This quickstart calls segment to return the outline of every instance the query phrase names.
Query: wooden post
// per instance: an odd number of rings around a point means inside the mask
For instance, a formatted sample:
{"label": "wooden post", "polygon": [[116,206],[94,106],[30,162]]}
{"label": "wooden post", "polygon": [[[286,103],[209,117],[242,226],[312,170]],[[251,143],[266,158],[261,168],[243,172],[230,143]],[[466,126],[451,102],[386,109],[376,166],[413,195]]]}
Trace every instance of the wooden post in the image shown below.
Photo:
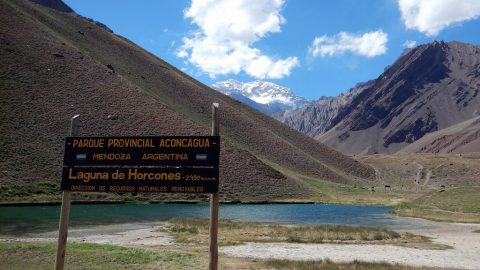
{"label": "wooden post", "polygon": [[[70,207],[71,201],[71,191],[63,191],[61,208],[59,230],[59,234],[58,238],[57,251],[55,265],[55,270],[64,270],[64,264],[66,251],[66,247],[68,231],[68,227]],[[77,120],[80,115],[78,114],[72,117],[71,119],[70,136],[76,136],[78,133],[78,124]]]}
{"label": "wooden post", "polygon": [[[217,270],[218,266],[218,245],[217,241],[218,231],[218,223],[219,201],[219,196],[218,192],[211,194],[210,200],[210,222],[209,233],[210,237],[209,242],[209,253],[210,257],[209,262],[209,270]],[[212,110],[212,136],[219,136],[219,124],[217,110],[218,112],[219,104],[217,103],[213,103]]]}

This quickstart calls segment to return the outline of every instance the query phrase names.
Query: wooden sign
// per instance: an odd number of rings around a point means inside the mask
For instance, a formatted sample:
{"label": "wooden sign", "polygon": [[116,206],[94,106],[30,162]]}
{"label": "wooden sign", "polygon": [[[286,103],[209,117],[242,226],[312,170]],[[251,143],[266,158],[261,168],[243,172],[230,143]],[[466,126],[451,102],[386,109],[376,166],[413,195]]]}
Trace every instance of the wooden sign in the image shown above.
{"label": "wooden sign", "polygon": [[218,192],[220,136],[147,136],[145,137],[67,137],[65,145],[64,165],[62,175],[61,190],[66,191],[89,192],[151,192],[174,193],[214,193]]}
{"label": "wooden sign", "polygon": [[63,170],[61,189],[78,192],[147,192],[174,193],[211,193],[218,192],[218,168],[192,168],[186,167],[172,168],[150,167],[121,168],[109,167],[64,167]]}
{"label": "wooden sign", "polygon": [[86,165],[99,166],[110,165],[115,166],[126,165],[149,166],[199,166],[218,167],[219,163],[220,137],[216,136],[150,136],[146,137],[67,137],[65,145],[64,166],[88,166]]}
{"label": "wooden sign", "polygon": [[61,186],[63,192],[61,208],[55,270],[63,270],[64,266],[68,233],[68,224],[72,191],[105,192],[157,192],[180,193],[210,193],[209,262],[209,270],[218,270],[218,224],[219,196],[218,192],[219,178],[219,162],[220,146],[218,110],[220,104],[212,103],[212,136],[128,137],[75,137],[78,133],[78,119],[80,115],[73,116],[71,122],[70,137],[66,137],[64,161]]}

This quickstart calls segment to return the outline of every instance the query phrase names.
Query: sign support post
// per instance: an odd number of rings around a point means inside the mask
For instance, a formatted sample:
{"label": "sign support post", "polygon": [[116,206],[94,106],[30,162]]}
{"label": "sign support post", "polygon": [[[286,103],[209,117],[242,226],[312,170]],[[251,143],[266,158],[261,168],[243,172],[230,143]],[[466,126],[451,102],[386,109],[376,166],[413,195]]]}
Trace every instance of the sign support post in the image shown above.
{"label": "sign support post", "polygon": [[[210,235],[209,244],[209,253],[210,257],[209,264],[209,270],[217,270],[218,266],[218,244],[217,240],[218,232],[218,223],[219,201],[219,192],[214,192],[216,193],[211,194],[210,201],[210,218],[209,237]],[[212,136],[219,136],[219,126],[218,113],[219,103],[212,103]]]}
{"label": "sign support post", "polygon": [[[55,265],[55,270],[64,270],[64,265],[66,249],[68,230],[69,215],[71,202],[71,191],[63,191],[61,209],[60,217],[59,234],[58,238],[57,251]],[[79,114],[72,116],[71,120],[70,135],[74,136],[78,135],[78,121]]]}
{"label": "sign support post", "polygon": [[114,137],[78,137],[78,114],[72,117],[71,124],[70,136],[65,138],[65,148],[62,175],[61,190],[63,191],[55,266],[55,270],[63,270],[64,268],[68,230],[69,216],[71,201],[71,192],[136,192],[185,193],[210,193],[210,209],[209,248],[210,254],[209,269],[218,270],[218,245],[219,185],[219,170],[220,148],[219,123],[217,112],[220,104],[212,103],[212,136],[168,136]]}

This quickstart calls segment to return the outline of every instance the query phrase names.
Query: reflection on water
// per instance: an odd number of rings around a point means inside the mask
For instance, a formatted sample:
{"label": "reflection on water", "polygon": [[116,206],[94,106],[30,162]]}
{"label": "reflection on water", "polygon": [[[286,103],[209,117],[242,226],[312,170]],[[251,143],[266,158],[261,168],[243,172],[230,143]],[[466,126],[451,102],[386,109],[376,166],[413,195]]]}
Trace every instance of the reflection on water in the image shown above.
{"label": "reflection on water", "polygon": [[[344,224],[385,227],[393,229],[404,229],[428,227],[434,226],[432,222],[397,217],[387,214],[393,208],[382,206],[366,206],[323,204],[280,204],[242,205],[220,205],[220,218],[224,219],[248,221],[294,223],[302,223],[317,224],[321,223],[338,224]],[[147,204],[143,205],[131,204],[103,205],[72,205],[70,216],[70,228],[94,225],[101,225],[131,223],[140,223],[160,221],[166,221],[173,218],[208,218],[209,206],[205,204]],[[24,207],[0,207],[0,235],[24,235],[29,233],[44,232],[57,230],[60,206],[26,206]]]}

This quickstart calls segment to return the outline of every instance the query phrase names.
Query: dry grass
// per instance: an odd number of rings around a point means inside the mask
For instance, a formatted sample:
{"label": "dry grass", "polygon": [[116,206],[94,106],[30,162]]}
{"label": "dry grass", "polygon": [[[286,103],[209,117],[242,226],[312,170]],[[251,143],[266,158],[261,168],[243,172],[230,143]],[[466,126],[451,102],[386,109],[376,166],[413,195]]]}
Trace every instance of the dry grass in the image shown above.
{"label": "dry grass", "polygon": [[[74,270],[129,269],[143,269],[184,270],[207,269],[208,263],[208,254],[205,249],[194,247],[164,246],[152,247],[123,247],[107,245],[80,243],[69,243],[67,248],[65,268]],[[325,269],[362,270],[366,269],[379,270],[421,270],[430,268],[416,267],[410,267],[380,263],[355,262],[347,263],[336,263],[329,261],[307,261],[303,262],[283,260],[256,260],[225,257],[220,253],[219,264],[219,269],[229,270],[246,269],[291,269],[304,270]],[[56,243],[26,242],[0,242],[0,270],[35,270],[52,269],[54,264]]]}
{"label": "dry grass", "polygon": [[414,267],[401,265],[397,264],[379,263],[372,263],[366,262],[356,261],[349,263],[345,263],[339,264],[328,260],[320,261],[300,261],[278,260],[268,260],[261,263],[268,269],[276,269],[281,270],[285,269],[294,270],[369,270],[373,269],[378,270],[419,270],[436,269],[438,268],[422,267]]}
{"label": "dry grass", "polygon": [[413,204],[423,208],[440,209],[446,211],[464,213],[480,214],[480,206],[479,202],[480,190],[480,186],[472,186],[470,187],[448,188],[443,192],[433,191],[428,193],[417,199],[413,201]]}
{"label": "dry grass", "polygon": [[[161,247],[156,250],[151,250],[138,247],[123,247],[106,245],[83,243],[68,243],[67,247],[65,268],[79,270],[126,269],[205,269],[206,264],[205,259],[201,254],[197,253],[180,250],[173,248],[165,248]],[[0,270],[34,270],[51,269],[54,267],[56,247],[56,243],[26,242],[0,242]]]}
{"label": "dry grass", "polygon": [[[304,243],[346,243],[395,244],[406,245],[407,243],[428,244],[429,240],[425,237],[406,233],[400,234],[396,232],[379,228],[360,227],[340,225],[288,225],[266,224],[251,222],[235,222],[227,220],[220,220],[219,225],[219,235],[218,240],[220,245],[233,245],[248,242],[281,242]],[[177,242],[204,245],[208,245],[208,220],[200,219],[175,219],[170,222],[164,230],[173,234]]]}
{"label": "dry grass", "polygon": [[395,209],[393,213],[403,216],[419,217],[437,221],[472,223],[480,223],[480,207],[478,203],[478,197],[480,193],[480,187],[467,187],[446,189],[445,191],[441,192],[434,191],[426,194],[410,203],[406,203],[402,204]]}
{"label": "dry grass", "polygon": [[[381,183],[390,184],[393,192],[424,193],[432,190],[440,190],[442,184],[448,188],[452,187],[471,186],[476,186],[480,185],[480,156],[473,154],[464,154],[460,155],[448,154],[396,154],[392,155],[382,155],[356,156],[358,160],[371,166],[377,170],[377,181]],[[418,176],[418,183],[415,182]]]}

